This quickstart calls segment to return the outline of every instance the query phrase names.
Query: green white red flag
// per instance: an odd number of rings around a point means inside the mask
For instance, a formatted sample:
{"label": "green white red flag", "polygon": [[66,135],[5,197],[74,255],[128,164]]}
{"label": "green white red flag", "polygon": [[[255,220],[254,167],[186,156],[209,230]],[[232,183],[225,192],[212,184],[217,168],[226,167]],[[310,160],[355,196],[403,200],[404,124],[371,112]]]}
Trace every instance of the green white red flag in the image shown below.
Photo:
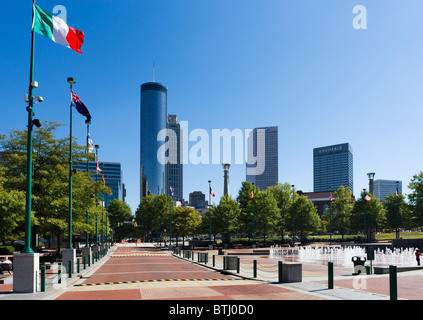
{"label": "green white red flag", "polygon": [[84,33],[81,31],[71,27],[69,27],[65,21],[34,4],[33,29],[36,33],[40,34],[49,38],[53,41],[59,44],[63,45],[76,51],[77,52],[82,54],[81,48],[84,40]]}

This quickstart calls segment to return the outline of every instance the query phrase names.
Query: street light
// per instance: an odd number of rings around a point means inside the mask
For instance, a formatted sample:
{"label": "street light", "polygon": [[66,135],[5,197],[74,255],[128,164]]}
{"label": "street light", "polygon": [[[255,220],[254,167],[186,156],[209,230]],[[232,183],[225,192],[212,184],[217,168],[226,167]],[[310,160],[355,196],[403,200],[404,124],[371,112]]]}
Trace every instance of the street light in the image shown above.
{"label": "street light", "polygon": [[396,188],[397,204],[396,221],[396,238],[398,241],[399,237],[399,191],[398,187],[399,185],[399,181],[396,181]]}
{"label": "street light", "polygon": [[[169,201],[170,209],[170,247],[172,244],[172,217],[171,219],[172,211],[172,198],[170,195],[170,203]],[[171,180],[169,177],[169,189],[171,185]]]}
{"label": "street light", "polygon": [[366,196],[366,189],[363,189],[364,208],[364,229],[365,239],[367,243],[367,233],[366,216],[366,201],[367,203]]}
{"label": "street light", "polygon": [[[87,150],[86,148],[87,156],[87,174],[89,171],[89,156],[88,158],[89,150],[89,140],[88,142],[89,136],[89,125],[92,123],[88,120],[85,121],[85,122],[87,126]],[[89,239],[89,212],[87,208],[86,217],[87,224],[86,243],[86,247],[88,247],[90,246]]]}

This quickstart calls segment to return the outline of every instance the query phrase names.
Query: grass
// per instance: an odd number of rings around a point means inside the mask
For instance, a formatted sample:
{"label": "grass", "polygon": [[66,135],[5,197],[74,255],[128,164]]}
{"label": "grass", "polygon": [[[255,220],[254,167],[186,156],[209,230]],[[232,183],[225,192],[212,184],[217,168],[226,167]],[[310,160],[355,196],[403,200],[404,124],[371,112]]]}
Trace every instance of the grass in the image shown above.
{"label": "grass", "polygon": [[[400,238],[403,239],[423,239],[423,232],[400,232]],[[394,240],[395,238],[395,232],[391,232],[393,233],[387,233],[377,234],[376,237],[377,240],[382,241]]]}

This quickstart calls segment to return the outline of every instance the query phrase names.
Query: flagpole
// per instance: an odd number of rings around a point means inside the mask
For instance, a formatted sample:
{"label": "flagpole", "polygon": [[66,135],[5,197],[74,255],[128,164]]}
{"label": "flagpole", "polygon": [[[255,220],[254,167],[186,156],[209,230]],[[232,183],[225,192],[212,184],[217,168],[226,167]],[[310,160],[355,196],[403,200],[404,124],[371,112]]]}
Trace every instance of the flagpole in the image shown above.
{"label": "flagpole", "polygon": [[35,0],[33,0],[32,30],[31,33],[31,47],[30,68],[29,91],[29,105],[27,108],[28,114],[27,151],[26,178],[26,200],[25,223],[25,240],[24,247],[20,253],[34,253],[31,247],[31,220],[32,200],[31,202],[32,194],[32,163],[33,141],[33,90],[34,58],[35,36],[34,30],[35,8]]}
{"label": "flagpole", "polygon": [[[69,242],[67,250],[68,249],[73,249],[72,242],[72,173],[73,169],[72,154],[72,104],[72,99],[71,97],[70,110],[70,142],[69,163]],[[67,81],[70,85],[70,89],[72,95],[73,89],[73,84],[77,83],[75,82],[74,78],[68,77]]]}
{"label": "flagpole", "polygon": [[[87,174],[89,171],[89,140],[88,142],[89,136],[89,127],[91,123],[89,120],[84,121],[87,125],[87,163]],[[86,217],[87,224],[86,243],[86,247],[88,247],[90,246],[89,239],[89,211],[87,208]]]}
{"label": "flagpole", "polygon": [[209,217],[209,238],[210,244],[212,244],[211,235],[211,212],[210,208],[211,200],[211,180],[208,180],[209,186],[209,201],[208,205]]}

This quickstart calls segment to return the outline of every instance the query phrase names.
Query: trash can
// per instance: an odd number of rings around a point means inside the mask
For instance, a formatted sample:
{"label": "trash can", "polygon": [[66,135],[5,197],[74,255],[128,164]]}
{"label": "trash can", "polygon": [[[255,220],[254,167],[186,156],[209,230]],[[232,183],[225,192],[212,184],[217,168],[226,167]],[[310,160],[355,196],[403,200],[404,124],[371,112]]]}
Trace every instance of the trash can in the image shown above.
{"label": "trash can", "polygon": [[366,257],[357,256],[353,256],[352,259],[352,261],[354,265],[354,271],[353,275],[357,275],[363,272],[367,273],[366,269],[364,265],[367,259],[366,258]]}

